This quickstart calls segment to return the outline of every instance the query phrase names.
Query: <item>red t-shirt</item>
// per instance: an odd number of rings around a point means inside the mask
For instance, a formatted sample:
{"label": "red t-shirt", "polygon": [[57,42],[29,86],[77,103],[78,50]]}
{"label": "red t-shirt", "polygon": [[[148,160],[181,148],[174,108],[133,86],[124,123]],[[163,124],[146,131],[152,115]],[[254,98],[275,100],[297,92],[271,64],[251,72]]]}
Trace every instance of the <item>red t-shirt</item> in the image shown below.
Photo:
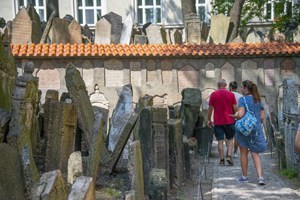
{"label": "red t-shirt", "polygon": [[228,116],[234,114],[233,108],[234,107],[232,106],[237,104],[234,94],[224,88],[222,88],[215,91],[210,95],[209,102],[209,106],[212,106],[214,109],[214,124],[216,125],[220,125],[233,124],[235,121],[233,116]]}

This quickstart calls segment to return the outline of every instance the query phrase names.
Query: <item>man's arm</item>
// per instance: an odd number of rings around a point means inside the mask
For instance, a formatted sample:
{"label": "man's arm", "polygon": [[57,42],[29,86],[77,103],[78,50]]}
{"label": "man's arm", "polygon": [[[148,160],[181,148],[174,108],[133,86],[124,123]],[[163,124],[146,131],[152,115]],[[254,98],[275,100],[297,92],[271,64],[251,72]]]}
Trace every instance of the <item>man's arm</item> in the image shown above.
{"label": "man's arm", "polygon": [[209,106],[208,111],[207,118],[208,122],[207,123],[208,127],[212,127],[212,123],[211,119],[213,108],[214,110],[213,106]]}

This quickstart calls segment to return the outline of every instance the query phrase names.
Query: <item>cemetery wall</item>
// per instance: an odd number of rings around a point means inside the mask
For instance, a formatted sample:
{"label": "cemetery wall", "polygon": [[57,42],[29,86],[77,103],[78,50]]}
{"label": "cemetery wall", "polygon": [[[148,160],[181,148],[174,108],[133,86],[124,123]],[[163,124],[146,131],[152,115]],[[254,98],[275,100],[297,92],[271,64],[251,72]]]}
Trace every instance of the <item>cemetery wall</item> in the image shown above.
{"label": "cemetery wall", "polygon": [[[68,63],[72,62],[80,72],[85,82],[88,94],[94,93],[95,84],[98,84],[100,90],[108,100],[110,112],[115,106],[118,99],[117,89],[121,88],[123,85],[130,84],[133,86],[133,100],[136,104],[139,98],[147,94],[157,97],[159,103],[163,106],[173,105],[180,103],[182,97],[180,92],[185,88],[199,88],[202,92],[202,102],[206,102],[211,92],[217,88],[216,83],[221,77],[228,82],[235,80],[239,83],[246,79],[251,80],[258,85],[261,96],[265,97],[266,102],[272,105],[276,108],[276,99],[282,98],[282,92],[280,92],[284,78],[288,77],[294,80],[298,86],[300,83],[300,57],[261,57],[257,58],[253,57],[229,58],[204,58],[162,57],[158,58],[154,57],[122,58],[81,58],[67,58],[63,59],[51,58],[31,58],[35,66],[35,70],[34,74],[39,78],[39,87],[42,91],[42,103],[47,90],[52,89],[59,91],[60,95],[67,90],[65,80],[65,69]],[[21,74],[22,67],[29,59],[16,58],[19,74]]]}

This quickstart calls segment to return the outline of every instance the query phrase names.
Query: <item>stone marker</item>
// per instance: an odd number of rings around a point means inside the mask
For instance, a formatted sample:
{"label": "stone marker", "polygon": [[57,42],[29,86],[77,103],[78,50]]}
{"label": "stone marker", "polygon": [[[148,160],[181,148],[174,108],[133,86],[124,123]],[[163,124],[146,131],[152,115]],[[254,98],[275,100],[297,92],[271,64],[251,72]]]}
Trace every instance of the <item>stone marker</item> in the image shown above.
{"label": "stone marker", "polygon": [[121,35],[122,29],[122,17],[119,15],[113,12],[111,12],[103,16],[111,25],[111,43],[114,44],[119,44],[120,42]]}
{"label": "stone marker", "polygon": [[294,30],[293,35],[293,42],[300,42],[300,25],[298,25],[298,27]]}
{"label": "stone marker", "polygon": [[26,7],[22,7],[20,11],[17,14],[12,23],[12,37],[11,41],[14,45],[15,44],[21,43],[19,44],[31,43],[32,41],[32,22],[26,9],[24,8]]}
{"label": "stone marker", "polygon": [[69,43],[72,44],[81,44],[82,42],[81,26],[80,25],[76,20],[72,20],[68,27],[68,29],[70,37]]}
{"label": "stone marker", "polygon": [[95,187],[93,179],[94,178],[83,176],[79,177],[78,177],[75,182],[71,189],[71,191],[68,197],[68,200],[95,200]]}
{"label": "stone marker", "polygon": [[162,44],[164,43],[164,39],[163,39],[161,30],[161,26],[152,24],[150,25],[146,28],[146,31],[149,44]]}
{"label": "stone marker", "polygon": [[49,121],[50,113],[50,108],[51,102],[59,101],[58,100],[58,98],[59,92],[55,90],[47,90],[45,97],[45,102],[43,106],[44,110],[44,121],[43,130],[44,136],[47,141],[49,133],[50,119]]}
{"label": "stone marker", "polygon": [[53,200],[55,199],[60,200],[67,199],[67,188],[64,182],[64,180],[60,171],[61,170],[56,170],[48,172],[47,172],[42,175],[38,184],[34,187],[33,198],[31,199],[36,200],[44,199],[47,200]]}
{"label": "stone marker", "polygon": [[93,124],[95,119],[93,110],[87,93],[85,84],[81,76],[79,71],[74,67],[72,63],[67,64],[65,79],[66,80],[66,84],[69,94],[76,105],[78,114],[78,124],[79,128],[83,131],[85,141],[88,148],[89,150],[89,146],[91,142],[91,137]]}
{"label": "stone marker", "polygon": [[201,23],[200,16],[194,13],[189,13],[191,14],[187,14],[185,17],[186,42],[192,44],[200,44],[201,42]]}
{"label": "stone marker", "polygon": [[134,44],[147,44],[147,37],[143,35],[136,35],[138,34],[134,35]]}
{"label": "stone marker", "polygon": [[254,43],[259,42],[259,44],[262,40],[262,38],[257,34],[253,28],[251,29],[250,29],[246,37],[246,41],[244,42],[249,43]]}
{"label": "stone marker", "polygon": [[95,33],[95,43],[98,44],[110,44],[111,42],[111,32],[112,26],[110,22],[105,18],[101,18],[96,24]]}
{"label": "stone marker", "polygon": [[133,18],[131,14],[129,14],[125,19],[123,25],[121,34],[120,43],[121,44],[125,44],[129,45],[131,40],[132,31],[134,22]]}
{"label": "stone marker", "polygon": [[211,18],[211,26],[208,38],[211,38],[212,42],[216,44],[220,44],[218,43],[225,44],[227,41],[227,37],[229,29],[230,17],[228,17],[222,14],[218,14],[220,15],[213,15]]}
{"label": "stone marker", "polygon": [[61,43],[66,44],[70,42],[69,28],[68,30],[68,28],[70,24],[70,22],[66,20],[58,18],[53,18],[51,28],[50,28],[48,36],[49,36],[51,43],[55,43],[59,44]]}
{"label": "stone marker", "polygon": [[39,43],[42,36],[42,31],[40,18],[33,5],[29,4],[27,8],[27,11],[30,18],[32,22],[32,40],[31,38],[32,43]]}
{"label": "stone marker", "polygon": [[298,101],[298,97],[297,88],[294,80],[287,78],[283,80],[283,97],[285,97],[287,98],[283,98],[283,103],[282,112],[288,114],[293,114],[291,115],[299,114]]}
{"label": "stone marker", "polygon": [[149,195],[150,199],[157,200],[167,200],[167,182],[166,171],[163,169],[153,168],[150,173],[149,186],[150,184],[150,191]]}
{"label": "stone marker", "polygon": [[20,200],[24,199],[24,180],[21,163],[20,158],[15,148],[12,147],[5,143],[0,143],[0,150],[1,154],[0,165],[0,199],[13,199]]}
{"label": "stone marker", "polygon": [[81,153],[80,151],[76,151],[71,154],[69,159],[68,160],[68,177],[67,179],[69,184],[73,185],[74,182],[77,177],[82,176],[83,169],[82,162],[82,158]]}
{"label": "stone marker", "polygon": [[116,107],[113,112],[111,119],[111,125],[109,133],[109,139],[108,150],[112,152],[113,152],[118,141],[121,136],[122,132],[124,129],[134,111],[132,101],[133,103],[132,96],[132,92],[131,88],[125,85],[118,93],[119,97]]}

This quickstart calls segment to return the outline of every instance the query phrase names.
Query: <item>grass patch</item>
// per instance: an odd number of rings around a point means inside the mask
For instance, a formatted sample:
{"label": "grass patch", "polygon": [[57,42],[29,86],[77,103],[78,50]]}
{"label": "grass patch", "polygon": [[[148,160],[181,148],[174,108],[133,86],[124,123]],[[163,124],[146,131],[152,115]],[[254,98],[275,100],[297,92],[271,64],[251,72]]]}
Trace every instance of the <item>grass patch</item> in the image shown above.
{"label": "grass patch", "polygon": [[288,178],[289,179],[293,179],[297,177],[297,172],[295,170],[289,169],[284,169],[280,171],[280,174]]}
{"label": "grass patch", "polygon": [[121,192],[120,191],[113,188],[106,188],[105,191],[106,195],[112,197],[120,197],[121,196]]}

